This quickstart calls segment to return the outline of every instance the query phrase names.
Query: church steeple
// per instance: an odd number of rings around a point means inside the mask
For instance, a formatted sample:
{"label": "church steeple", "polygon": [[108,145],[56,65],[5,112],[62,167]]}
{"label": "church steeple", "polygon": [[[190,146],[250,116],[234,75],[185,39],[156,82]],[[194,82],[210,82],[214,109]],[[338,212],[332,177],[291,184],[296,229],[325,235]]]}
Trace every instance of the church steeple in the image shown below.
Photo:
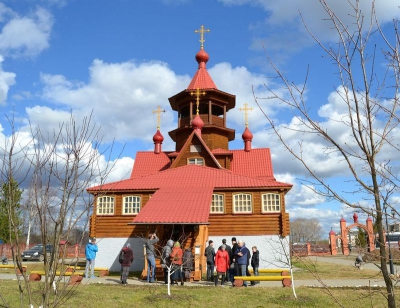
{"label": "church steeple", "polygon": [[[195,33],[200,33],[200,40],[201,46],[195,57],[198,64],[198,69],[186,90],[175,95],[169,99],[172,109],[178,112],[178,128],[168,133],[176,144],[176,151],[179,151],[191,133],[194,128],[198,135],[201,133],[202,138],[211,150],[219,148],[228,149],[228,142],[234,139],[235,131],[226,127],[226,113],[231,109],[235,107],[235,96],[225,92],[218,90],[206,68],[206,64],[210,57],[204,49],[204,33],[210,31],[203,26]],[[193,97],[195,93],[199,93],[194,100]]]}

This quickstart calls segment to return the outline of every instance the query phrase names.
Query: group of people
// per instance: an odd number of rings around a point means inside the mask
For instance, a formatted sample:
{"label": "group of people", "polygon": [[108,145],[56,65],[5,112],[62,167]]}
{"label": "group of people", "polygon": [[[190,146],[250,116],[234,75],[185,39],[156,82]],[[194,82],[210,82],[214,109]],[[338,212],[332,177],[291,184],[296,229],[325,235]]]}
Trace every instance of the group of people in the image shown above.
{"label": "group of people", "polygon": [[[207,268],[207,272],[206,277],[207,281],[213,281],[217,285],[220,278],[221,280],[221,285],[228,281],[234,284],[234,276],[250,276],[249,265],[252,266],[255,276],[259,275],[258,271],[259,265],[259,252],[256,246],[252,246],[252,255],[243,241],[237,241],[235,237],[231,239],[232,243],[232,247],[226,243],[226,239],[222,239],[222,244],[215,253],[214,242],[210,239],[204,254],[206,256]],[[245,280],[243,286],[248,286]],[[251,285],[253,285],[260,282],[252,282]],[[217,274],[214,276],[214,268]]]}
{"label": "group of people", "polygon": [[[161,265],[163,269],[164,273],[164,283],[168,284],[169,278],[171,285],[178,284],[179,281],[181,285],[184,285],[184,278],[190,278],[190,272],[192,271],[193,257],[192,250],[189,248],[184,251],[181,248],[179,241],[174,242],[171,238],[163,248],[161,256]],[[183,269],[184,273],[181,273]]]}
{"label": "group of people", "polygon": [[[252,246],[252,255],[243,241],[237,241],[234,236],[232,239],[232,247],[226,243],[226,239],[222,239],[222,245],[215,251],[214,246],[214,242],[210,240],[204,254],[206,256],[207,268],[207,281],[212,281],[217,285],[220,278],[222,286],[226,282],[234,283],[234,276],[250,276],[249,265],[253,268],[254,275],[258,277],[259,259],[259,252],[256,246]],[[179,242],[169,239],[162,250],[161,263],[164,273],[164,282],[168,285],[170,279],[171,284],[179,284],[184,285],[184,278],[190,278],[190,272],[192,271],[193,259],[192,250],[189,248],[183,251]],[[150,234],[145,242],[147,265],[147,282],[152,284],[155,280],[155,270],[156,266],[155,261],[156,256],[154,245],[160,240],[155,233]],[[127,278],[129,274],[129,270],[134,259],[133,251],[128,242],[121,251],[119,255],[119,262],[121,265],[121,274],[120,279],[122,284],[127,284]],[[86,246],[85,252],[86,256],[86,267],[85,274],[86,278],[93,278],[96,254],[99,250],[94,237]],[[252,285],[260,282],[251,282]],[[243,286],[247,286],[246,281]],[[216,275],[213,274],[216,270]]]}

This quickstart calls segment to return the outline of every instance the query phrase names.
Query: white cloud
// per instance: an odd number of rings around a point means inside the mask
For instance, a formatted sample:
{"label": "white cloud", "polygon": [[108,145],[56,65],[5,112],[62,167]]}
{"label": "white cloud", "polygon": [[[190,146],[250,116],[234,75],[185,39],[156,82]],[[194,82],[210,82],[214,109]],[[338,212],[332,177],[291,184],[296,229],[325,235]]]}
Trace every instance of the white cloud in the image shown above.
{"label": "white cloud", "polygon": [[[267,49],[281,52],[296,51],[313,43],[302,22],[299,14],[301,13],[306,24],[312,33],[316,35],[319,39],[325,42],[334,40],[337,34],[332,28],[332,24],[329,20],[328,15],[323,8],[319,1],[311,0],[294,1],[290,0],[275,1],[267,0],[218,0],[227,5],[247,5],[258,6],[264,9],[267,16],[264,21],[255,21],[251,26],[255,37],[253,47],[259,49],[264,45]],[[374,6],[377,17],[381,25],[392,22],[392,20],[400,17],[399,4],[395,1],[374,1]],[[342,22],[349,27],[350,32],[354,31],[353,12],[348,0],[329,0],[328,3],[331,9]],[[364,17],[365,28],[368,28],[371,15],[372,0],[367,1],[359,1],[359,6]],[[354,4],[356,1],[349,1]]]}
{"label": "white cloud", "polygon": [[[0,52],[5,56],[15,57],[22,56],[32,57],[37,55],[45,49],[49,47],[49,43],[50,35],[53,24],[53,16],[46,10],[39,7],[33,13],[28,16],[20,16],[3,6],[0,9],[0,13],[2,13],[2,21],[6,24],[2,27],[0,35]],[[10,15],[6,20],[4,12]]]}
{"label": "white cloud", "polygon": [[15,80],[16,74],[11,72],[7,72],[3,71],[2,67],[2,63],[4,60],[2,56],[0,54],[0,105],[4,104],[6,102],[8,93],[10,86],[14,85],[15,84]]}
{"label": "white cloud", "polygon": [[[89,114],[93,109],[93,116],[95,120],[101,127],[106,141],[114,139],[118,141],[125,141],[135,139],[150,141],[156,130],[156,118],[152,111],[159,105],[168,111],[162,115],[161,127],[163,132],[176,128],[176,124],[174,124],[175,112],[171,111],[167,98],[185,89],[190,82],[190,77],[177,75],[163,62],[146,62],[137,64],[133,62],[113,63],[105,63],[100,60],[95,60],[90,68],[90,79],[88,83],[68,81],[64,76],[42,74],[41,80],[44,84],[43,97],[47,100],[62,106],[62,108],[71,109],[81,114]],[[47,121],[48,115],[44,113],[39,121],[43,122]],[[166,132],[163,137],[168,138]]]}

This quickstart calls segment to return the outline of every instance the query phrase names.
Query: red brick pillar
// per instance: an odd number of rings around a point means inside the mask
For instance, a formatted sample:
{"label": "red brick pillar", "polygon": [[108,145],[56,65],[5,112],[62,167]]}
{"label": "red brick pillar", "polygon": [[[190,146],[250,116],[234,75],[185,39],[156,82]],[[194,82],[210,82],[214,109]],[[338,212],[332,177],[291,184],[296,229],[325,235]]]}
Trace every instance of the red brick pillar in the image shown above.
{"label": "red brick pillar", "polygon": [[335,232],[332,229],[329,234],[330,247],[331,255],[337,256],[335,255],[337,255],[336,238]]}

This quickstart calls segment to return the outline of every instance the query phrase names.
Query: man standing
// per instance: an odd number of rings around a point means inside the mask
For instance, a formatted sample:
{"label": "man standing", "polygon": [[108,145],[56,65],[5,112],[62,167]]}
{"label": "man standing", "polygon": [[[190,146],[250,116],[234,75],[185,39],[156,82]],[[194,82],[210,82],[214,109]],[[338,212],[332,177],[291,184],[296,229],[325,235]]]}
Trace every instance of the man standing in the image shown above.
{"label": "man standing", "polygon": [[125,247],[123,248],[121,252],[122,258],[122,262],[121,264],[122,268],[121,283],[123,284],[127,284],[127,278],[129,274],[129,270],[134,258],[132,249],[130,247],[130,243],[127,243]]}
{"label": "man standing", "polygon": [[209,244],[205,250],[205,253],[207,265],[207,281],[214,281],[214,275],[215,257],[214,244],[212,240],[209,240],[208,244]]}
{"label": "man standing", "polygon": [[149,234],[148,238],[145,244],[146,250],[146,256],[148,264],[147,277],[147,282],[152,283],[155,281],[155,261],[154,244],[158,242],[159,240],[155,233],[151,233],[153,234]]}
{"label": "man standing", "polygon": [[230,258],[231,265],[229,271],[230,280],[233,284],[234,280],[234,276],[238,274],[237,259],[236,261],[235,255],[237,248],[238,250],[238,245],[236,241],[236,237],[232,237],[231,242],[232,240],[232,247],[231,251]]}
{"label": "man standing", "polygon": [[[98,247],[96,243],[96,238],[93,237],[90,242],[86,245],[85,252],[86,260],[85,277],[88,278],[95,278],[94,273],[95,262],[96,254],[98,251]],[[89,272],[91,273],[89,277]]]}
{"label": "man standing", "polygon": [[[236,258],[239,270],[239,273],[236,273],[241,276],[246,276],[246,271],[248,264],[248,257],[250,252],[249,251],[244,244],[244,242],[243,241],[239,241],[238,244],[238,249],[236,250],[235,257]],[[244,281],[243,286],[247,287],[247,285],[246,281]]]}

